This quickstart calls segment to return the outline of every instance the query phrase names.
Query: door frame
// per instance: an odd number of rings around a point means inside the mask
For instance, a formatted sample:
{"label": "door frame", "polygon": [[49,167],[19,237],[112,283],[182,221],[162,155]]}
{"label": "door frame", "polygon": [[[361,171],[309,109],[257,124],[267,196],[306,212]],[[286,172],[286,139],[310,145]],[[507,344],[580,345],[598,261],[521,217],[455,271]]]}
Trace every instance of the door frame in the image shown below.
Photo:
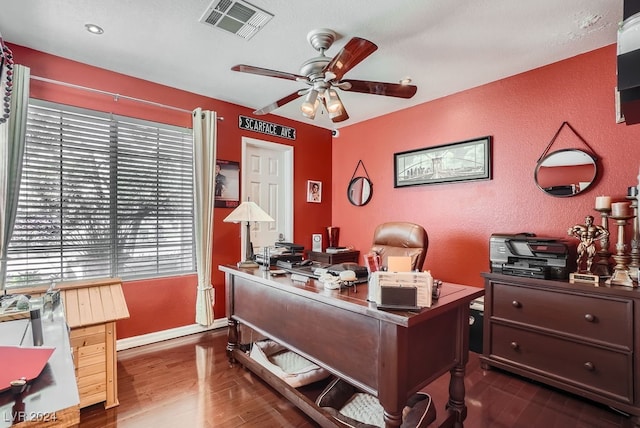
{"label": "door frame", "polygon": [[[293,192],[294,188],[293,169],[294,147],[288,145],[271,142],[243,136],[241,143],[241,172],[240,189],[241,201],[247,200],[246,187],[247,180],[246,173],[249,170],[247,164],[247,152],[249,147],[256,147],[273,151],[282,152],[284,161],[282,174],[284,191],[282,197],[284,197],[284,229],[282,232],[285,240],[293,242],[294,211],[293,210],[294,202]],[[246,227],[241,227],[241,255],[246,254],[245,250],[246,236]]]}

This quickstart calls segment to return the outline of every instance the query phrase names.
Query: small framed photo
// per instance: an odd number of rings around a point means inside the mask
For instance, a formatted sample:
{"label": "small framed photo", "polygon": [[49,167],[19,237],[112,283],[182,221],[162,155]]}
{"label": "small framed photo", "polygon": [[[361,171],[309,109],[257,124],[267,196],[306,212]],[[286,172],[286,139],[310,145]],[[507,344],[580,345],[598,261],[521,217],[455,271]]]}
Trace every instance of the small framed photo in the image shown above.
{"label": "small framed photo", "polygon": [[215,182],[214,207],[227,208],[236,208],[239,204],[239,196],[240,192],[239,179],[239,174],[240,170],[239,166],[239,162],[230,161],[217,159],[215,167]]}
{"label": "small framed photo", "polygon": [[322,182],[318,181],[308,180],[307,183],[307,202],[320,203],[322,198]]}

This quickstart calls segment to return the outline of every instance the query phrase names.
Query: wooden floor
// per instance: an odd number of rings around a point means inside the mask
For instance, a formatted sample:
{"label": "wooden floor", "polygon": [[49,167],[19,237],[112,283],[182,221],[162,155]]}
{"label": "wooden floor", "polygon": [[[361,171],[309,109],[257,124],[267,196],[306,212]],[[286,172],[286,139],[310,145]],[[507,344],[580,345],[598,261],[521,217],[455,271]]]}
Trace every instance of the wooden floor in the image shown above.
{"label": "wooden floor", "polygon": [[[239,366],[230,367],[225,354],[226,330],[222,329],[118,352],[119,406],[106,410],[99,404],[82,410],[80,428],[138,427],[162,428],[247,427],[314,427],[318,426],[258,378]],[[627,418],[612,410],[516,376],[496,370],[485,371],[480,368],[477,354],[471,352],[465,380],[468,416],[464,424],[465,428],[500,428],[531,427],[554,428],[587,427],[595,428],[632,427]],[[426,388],[437,404],[438,422],[445,418],[444,406],[448,395],[448,374]]]}

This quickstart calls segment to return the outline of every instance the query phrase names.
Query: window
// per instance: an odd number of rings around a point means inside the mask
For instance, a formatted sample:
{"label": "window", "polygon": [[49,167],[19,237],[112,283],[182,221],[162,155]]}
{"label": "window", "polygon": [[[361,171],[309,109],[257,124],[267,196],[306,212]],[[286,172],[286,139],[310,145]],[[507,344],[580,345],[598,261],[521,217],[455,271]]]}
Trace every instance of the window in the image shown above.
{"label": "window", "polygon": [[28,286],[56,281],[110,276],[132,279],[190,273],[195,271],[192,188],[192,133],[188,129],[31,100],[28,111],[27,132],[18,209],[14,231],[8,250],[7,287]]}

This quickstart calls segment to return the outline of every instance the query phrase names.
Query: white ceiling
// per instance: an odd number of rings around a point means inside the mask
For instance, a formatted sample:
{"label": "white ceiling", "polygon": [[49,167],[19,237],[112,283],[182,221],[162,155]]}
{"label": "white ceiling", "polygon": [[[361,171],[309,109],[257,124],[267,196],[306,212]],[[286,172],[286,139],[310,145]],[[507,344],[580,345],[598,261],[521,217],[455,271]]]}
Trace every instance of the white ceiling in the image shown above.
{"label": "white ceiling", "polygon": [[[307,32],[317,28],[331,28],[340,36],[326,54],[332,58],[351,37],[358,36],[376,43],[379,49],[346,74],[344,78],[398,83],[401,78],[409,76],[418,88],[417,94],[409,100],[368,94],[339,92],[351,119],[333,125],[325,114],[318,114],[313,122],[300,115],[300,98],[271,113],[328,128],[337,128],[406,108],[615,43],[618,25],[622,19],[622,0],[387,0],[248,0],[252,4],[273,14],[273,19],[251,39],[247,40],[199,22],[212,0],[1,0],[0,5],[0,32],[6,41],[125,74],[255,109],[261,108],[307,85],[298,82],[231,71],[233,64],[245,64],[297,74],[303,61],[318,55],[306,40]],[[83,26],[94,22],[106,31],[99,36],[88,33]]]}

